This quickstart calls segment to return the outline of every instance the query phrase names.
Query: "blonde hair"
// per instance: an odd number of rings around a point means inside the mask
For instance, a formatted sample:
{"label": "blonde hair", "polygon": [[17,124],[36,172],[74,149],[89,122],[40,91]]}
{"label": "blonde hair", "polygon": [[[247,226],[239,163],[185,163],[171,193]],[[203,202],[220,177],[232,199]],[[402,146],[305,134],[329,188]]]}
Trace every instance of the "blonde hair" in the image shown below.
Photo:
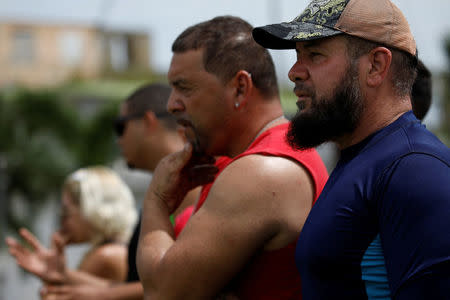
{"label": "blonde hair", "polygon": [[137,214],[133,195],[130,189],[120,177],[110,168],[99,166],[94,166],[80,169],[69,175],[63,185],[63,190],[69,193],[80,209],[81,215],[93,226],[96,231],[91,241],[94,244],[110,241],[128,242],[137,219]]}

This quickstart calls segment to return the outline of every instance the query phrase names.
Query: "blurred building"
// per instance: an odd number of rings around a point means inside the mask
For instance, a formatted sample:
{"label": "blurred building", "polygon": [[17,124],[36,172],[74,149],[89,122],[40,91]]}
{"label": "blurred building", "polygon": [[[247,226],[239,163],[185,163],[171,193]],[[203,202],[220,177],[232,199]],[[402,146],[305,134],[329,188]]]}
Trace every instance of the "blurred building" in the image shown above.
{"label": "blurred building", "polygon": [[90,79],[99,77],[106,72],[122,72],[130,70],[142,71],[150,68],[149,55],[149,35],[143,31],[125,31],[106,29],[94,25],[62,24],[40,22],[32,23],[8,21],[0,23],[0,83],[0,87],[17,84],[28,86],[50,86],[59,84],[71,78]]}

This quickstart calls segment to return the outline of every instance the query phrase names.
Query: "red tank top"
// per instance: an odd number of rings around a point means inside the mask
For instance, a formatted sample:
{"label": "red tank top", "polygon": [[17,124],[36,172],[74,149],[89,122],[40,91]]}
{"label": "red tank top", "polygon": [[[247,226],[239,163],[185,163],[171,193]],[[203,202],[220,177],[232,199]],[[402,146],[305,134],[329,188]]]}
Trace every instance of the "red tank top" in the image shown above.
{"label": "red tank top", "polygon": [[[296,241],[292,241],[294,242],[283,248],[271,251],[263,251],[256,253],[252,259],[234,279],[228,287],[239,299],[275,299],[279,300],[288,299],[301,299],[301,286],[300,277],[295,265],[295,249]],[[247,150],[233,159],[227,158],[220,158],[216,163],[220,171],[216,176],[217,177],[224,168],[234,161],[244,156],[254,154],[285,157],[298,162],[308,171],[314,184],[314,202],[318,197],[324,186],[328,178],[328,174],[324,164],[316,150],[312,149],[304,151],[293,150],[287,143],[286,138],[286,134],[289,124],[285,123],[269,129],[264,132],[251,144]],[[204,186],[201,192],[199,199],[194,210],[194,214],[202,206],[208,195],[213,183]]]}

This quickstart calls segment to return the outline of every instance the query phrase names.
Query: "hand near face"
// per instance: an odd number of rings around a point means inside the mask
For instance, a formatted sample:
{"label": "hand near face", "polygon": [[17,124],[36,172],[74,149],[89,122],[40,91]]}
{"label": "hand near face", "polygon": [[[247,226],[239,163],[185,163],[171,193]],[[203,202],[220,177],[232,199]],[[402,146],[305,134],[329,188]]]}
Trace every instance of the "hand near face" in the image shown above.
{"label": "hand near face", "polygon": [[206,155],[193,154],[193,148],[191,144],[187,143],[184,148],[180,151],[167,156],[159,163],[155,171],[150,187],[149,191],[154,193],[157,197],[165,202],[171,214],[176,210],[184,198],[187,192],[198,186],[206,184],[213,181],[218,170],[214,163],[214,158]]}
{"label": "hand near face", "polygon": [[32,233],[22,227],[19,231],[19,233],[30,246],[31,250],[23,246],[16,240],[10,237],[6,239],[10,254],[16,259],[16,263],[25,270],[33,274],[42,280],[48,282],[59,282],[63,281],[65,269],[64,242],[63,237],[58,233],[54,233],[52,236],[52,244],[50,248],[44,247],[36,237]]}

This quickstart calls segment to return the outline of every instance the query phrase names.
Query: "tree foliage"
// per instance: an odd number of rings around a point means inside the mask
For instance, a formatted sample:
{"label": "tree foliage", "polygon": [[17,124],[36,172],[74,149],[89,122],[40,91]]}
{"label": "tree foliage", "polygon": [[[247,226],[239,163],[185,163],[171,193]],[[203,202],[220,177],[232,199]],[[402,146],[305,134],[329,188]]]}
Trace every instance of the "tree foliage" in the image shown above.
{"label": "tree foliage", "polygon": [[[112,130],[112,121],[117,113],[117,101],[93,101],[99,104],[87,118],[77,107],[77,101],[67,101],[60,92],[52,91],[37,91],[21,90],[9,95],[0,94],[0,200],[3,214],[2,219],[2,225],[14,229],[22,226],[31,224],[37,208],[53,195],[57,194],[65,177],[71,172],[81,167],[96,164],[108,164],[118,155]],[[25,212],[18,213],[14,205],[19,198],[26,208]],[[4,232],[4,228],[0,228],[0,234]]]}

